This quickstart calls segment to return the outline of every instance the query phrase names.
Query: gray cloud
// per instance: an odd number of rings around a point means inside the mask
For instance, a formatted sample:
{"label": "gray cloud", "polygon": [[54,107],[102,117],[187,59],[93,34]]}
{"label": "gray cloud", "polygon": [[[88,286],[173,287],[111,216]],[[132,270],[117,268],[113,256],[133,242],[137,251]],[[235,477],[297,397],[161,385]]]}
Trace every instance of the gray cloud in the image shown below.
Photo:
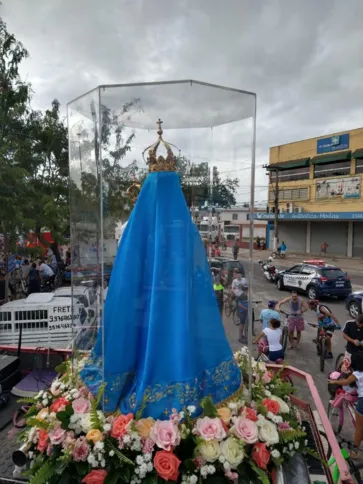
{"label": "gray cloud", "polygon": [[[281,0],[227,0],[180,0],[176,2],[164,0],[108,0],[102,3],[95,0],[51,0],[4,0],[2,14],[9,27],[31,52],[31,59],[23,65],[23,73],[34,86],[34,107],[46,108],[55,96],[64,104],[78,95],[100,84],[194,78],[199,80],[257,92],[258,103],[257,165],[268,161],[268,147],[338,130],[358,127],[362,124],[363,72],[362,28],[363,4],[360,0],[345,2],[334,0],[308,0],[304,2]],[[245,151],[246,165],[241,166],[241,179],[240,199],[246,199],[248,181],[246,177],[249,153]],[[236,170],[240,164],[216,162],[221,171]],[[260,187],[267,182],[263,168],[258,168],[256,182]],[[259,188],[257,198],[266,199],[266,192]]]}

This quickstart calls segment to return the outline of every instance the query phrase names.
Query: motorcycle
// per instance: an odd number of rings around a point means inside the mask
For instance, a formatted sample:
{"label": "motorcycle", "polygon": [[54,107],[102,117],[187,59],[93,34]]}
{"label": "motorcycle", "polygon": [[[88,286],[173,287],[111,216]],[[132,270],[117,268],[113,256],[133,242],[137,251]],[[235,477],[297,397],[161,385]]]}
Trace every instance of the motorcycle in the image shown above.
{"label": "motorcycle", "polygon": [[261,264],[263,272],[263,274],[266,280],[270,282],[275,282],[277,273],[276,267],[269,262],[271,261],[263,261],[259,260],[259,264]]}

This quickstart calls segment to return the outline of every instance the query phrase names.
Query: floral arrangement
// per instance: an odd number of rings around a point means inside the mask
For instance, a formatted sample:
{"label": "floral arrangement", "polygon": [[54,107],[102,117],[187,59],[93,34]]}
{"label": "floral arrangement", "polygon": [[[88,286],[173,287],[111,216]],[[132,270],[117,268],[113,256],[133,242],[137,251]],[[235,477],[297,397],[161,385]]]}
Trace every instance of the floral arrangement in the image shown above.
{"label": "floral arrangement", "polygon": [[[66,364],[64,374],[53,382],[49,390],[41,391],[32,401],[26,417],[27,425],[18,438],[25,444],[30,464],[27,472],[31,484],[61,483],[110,484],[123,483],[138,484],[159,484],[165,481],[172,481],[186,484],[256,482],[269,483],[274,470],[297,451],[307,452],[306,435],[289,397],[293,389],[291,384],[283,380],[279,374],[270,373],[264,364],[253,362],[253,399],[250,405],[246,403],[246,390],[243,389],[226,404],[218,408],[207,398],[202,402],[203,414],[195,418],[195,408],[191,406],[178,413],[175,409],[168,419],[164,421],[117,413],[107,416],[100,409],[103,388],[95,399]],[[242,349],[235,356],[241,369],[246,372],[248,365],[248,352]]]}

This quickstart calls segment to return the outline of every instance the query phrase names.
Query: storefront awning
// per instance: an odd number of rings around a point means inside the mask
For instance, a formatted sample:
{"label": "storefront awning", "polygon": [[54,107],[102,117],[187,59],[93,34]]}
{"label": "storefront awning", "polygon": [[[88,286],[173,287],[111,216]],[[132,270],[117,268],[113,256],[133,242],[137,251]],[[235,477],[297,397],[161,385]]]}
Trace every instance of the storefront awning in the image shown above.
{"label": "storefront awning", "polygon": [[276,170],[277,167],[279,171],[280,170],[290,169],[304,167],[309,165],[309,162],[310,158],[301,158],[303,159],[292,160],[274,164],[269,165],[267,168],[268,171]]}
{"label": "storefront awning", "polygon": [[326,155],[316,156],[312,158],[311,159],[311,164],[316,165],[321,164],[338,162],[343,161],[347,161],[351,159],[351,152],[350,150],[337,153],[339,152],[331,153]]}
{"label": "storefront awning", "polygon": [[363,149],[357,149],[357,150],[353,152],[352,157],[356,159],[363,159]]}

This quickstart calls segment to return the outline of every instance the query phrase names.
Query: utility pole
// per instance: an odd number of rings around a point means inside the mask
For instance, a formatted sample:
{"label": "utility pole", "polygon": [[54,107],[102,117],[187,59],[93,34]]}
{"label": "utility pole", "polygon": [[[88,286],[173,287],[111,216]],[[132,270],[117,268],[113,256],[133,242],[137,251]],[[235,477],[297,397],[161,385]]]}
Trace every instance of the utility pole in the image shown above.
{"label": "utility pole", "polygon": [[275,177],[274,200],[274,231],[273,250],[275,251],[277,250],[278,242],[278,226],[279,204],[279,170],[278,166],[274,165],[264,165],[263,167],[269,170],[271,174],[273,172],[275,173]]}

